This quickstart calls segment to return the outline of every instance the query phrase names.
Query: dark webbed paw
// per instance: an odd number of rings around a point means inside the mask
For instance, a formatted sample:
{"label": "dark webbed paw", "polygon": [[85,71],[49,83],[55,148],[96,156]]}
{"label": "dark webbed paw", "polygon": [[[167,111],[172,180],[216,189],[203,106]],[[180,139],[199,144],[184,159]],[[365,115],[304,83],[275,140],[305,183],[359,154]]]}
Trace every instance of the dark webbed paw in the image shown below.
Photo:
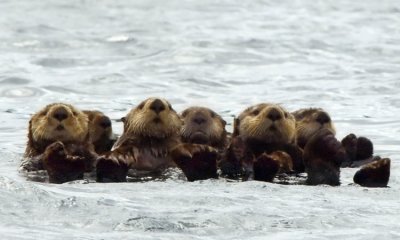
{"label": "dark webbed paw", "polygon": [[67,153],[64,147],[63,143],[58,141],[48,146],[44,154],[43,161],[44,168],[47,170],[49,177],[49,182],[54,183],[62,183],[79,179],[83,179],[83,174],[85,171],[85,158],[78,156],[72,156]]}
{"label": "dark webbed paw", "polygon": [[127,175],[129,168],[125,162],[121,161],[116,161],[112,159],[104,157],[101,157],[97,159],[96,171],[96,181],[99,182],[126,182],[127,180]]}
{"label": "dark webbed paw", "polygon": [[174,149],[171,153],[173,159],[177,165],[183,172],[189,181],[202,180],[212,178],[217,178],[217,159],[218,155],[216,149],[213,148],[206,145],[192,144],[181,144]]}

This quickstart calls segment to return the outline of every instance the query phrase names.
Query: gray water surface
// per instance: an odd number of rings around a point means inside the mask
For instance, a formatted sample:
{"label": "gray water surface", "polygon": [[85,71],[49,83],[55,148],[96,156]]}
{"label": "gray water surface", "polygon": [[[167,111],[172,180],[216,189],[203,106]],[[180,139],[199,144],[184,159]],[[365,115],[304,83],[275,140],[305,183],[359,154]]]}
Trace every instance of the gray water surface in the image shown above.
{"label": "gray water surface", "polygon": [[[126,1],[87,0],[53,1],[48,0],[22,1],[2,0],[0,4],[0,206],[0,233],[1,239],[279,239],[399,239],[400,153],[400,110],[400,6],[398,1],[291,0],[275,1],[164,1],[160,0]],[[26,143],[27,123],[32,114],[50,102],[69,102],[82,109],[98,109],[111,116],[116,134],[122,132],[122,124],[116,121],[142,100],[151,96],[165,97],[179,111],[191,105],[207,105],[222,115],[227,122],[249,105],[261,102],[282,103],[289,111],[305,107],[323,107],[330,113],[335,122],[339,139],[351,132],[373,139],[376,154],[392,158],[390,188],[368,189],[351,184],[355,169],[343,169],[341,187],[316,186],[290,186],[259,182],[228,182],[222,179],[190,183],[173,178],[164,182],[105,184],[78,182],[59,185],[27,181],[17,170]]]}

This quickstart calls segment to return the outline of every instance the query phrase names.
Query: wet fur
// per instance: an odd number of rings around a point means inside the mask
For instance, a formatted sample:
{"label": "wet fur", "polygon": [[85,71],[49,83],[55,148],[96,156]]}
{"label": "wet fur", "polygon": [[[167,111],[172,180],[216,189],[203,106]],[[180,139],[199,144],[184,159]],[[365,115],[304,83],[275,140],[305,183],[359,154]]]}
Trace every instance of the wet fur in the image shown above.
{"label": "wet fur", "polygon": [[[330,118],[329,114],[321,108],[309,108],[305,109],[301,109],[296,111],[292,113],[296,120],[296,140],[299,147],[304,148],[309,139],[319,130],[323,128],[329,129],[334,135],[336,133],[334,125]],[[329,121],[323,124],[317,121],[319,114],[325,114],[329,117]]]}
{"label": "wet fur", "polygon": [[[85,110],[87,111],[82,111],[88,116],[89,122],[89,131],[92,142],[95,148],[96,153],[101,154],[110,151],[116,139],[114,139],[110,118],[103,113],[99,111],[91,111]],[[104,122],[108,123],[109,122],[111,126],[103,126]]]}

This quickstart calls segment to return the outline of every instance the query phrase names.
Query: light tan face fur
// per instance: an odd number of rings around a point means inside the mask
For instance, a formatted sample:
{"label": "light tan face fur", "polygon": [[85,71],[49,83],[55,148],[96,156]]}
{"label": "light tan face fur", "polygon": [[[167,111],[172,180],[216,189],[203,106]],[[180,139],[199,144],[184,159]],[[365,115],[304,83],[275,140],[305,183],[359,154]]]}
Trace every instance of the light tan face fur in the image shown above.
{"label": "light tan face fur", "polygon": [[[294,117],[283,108],[281,106],[273,104],[262,103],[248,108],[239,116],[239,123],[238,130],[240,135],[246,138],[250,138],[259,140],[266,143],[291,143],[295,141],[295,122]],[[270,116],[275,120],[274,122]]]}
{"label": "light tan face fur", "polygon": [[[100,138],[104,136],[111,137],[112,133],[112,128],[110,119],[100,111],[82,111],[88,116],[89,120],[89,131],[92,142],[97,142]],[[109,127],[108,124],[104,126],[104,123],[110,123]]]}
{"label": "light tan face fur", "polygon": [[210,141],[221,141],[224,133],[225,129],[226,122],[222,118],[222,117],[210,109],[202,107],[191,107],[182,112],[181,116],[183,120],[184,124],[181,129],[181,135],[184,139],[188,139],[195,138],[195,135],[202,135]]}
{"label": "light tan face fur", "polygon": [[84,141],[88,132],[88,119],[86,115],[79,110],[68,104],[56,103],[47,106],[32,116],[30,123],[30,131],[33,141],[37,142],[42,141],[56,141],[56,140],[64,142],[74,141]]}
{"label": "light tan face fur", "polygon": [[[172,108],[168,101],[164,99],[153,98],[149,98],[141,103],[135,108],[131,110],[125,118],[124,123],[124,134],[147,137],[164,138],[168,137],[175,134],[179,134],[182,123],[177,113]],[[162,110],[157,113],[154,109],[154,104],[156,101],[162,105],[156,106]]]}
{"label": "light tan face fur", "polygon": [[[296,119],[296,134],[298,138],[310,139],[312,135],[313,135],[319,130],[325,128],[331,130],[335,135],[335,130],[334,126],[332,122],[328,113],[319,108],[311,108],[309,109],[302,109],[297,111],[293,113]],[[322,123],[317,120],[322,114],[329,117]]]}

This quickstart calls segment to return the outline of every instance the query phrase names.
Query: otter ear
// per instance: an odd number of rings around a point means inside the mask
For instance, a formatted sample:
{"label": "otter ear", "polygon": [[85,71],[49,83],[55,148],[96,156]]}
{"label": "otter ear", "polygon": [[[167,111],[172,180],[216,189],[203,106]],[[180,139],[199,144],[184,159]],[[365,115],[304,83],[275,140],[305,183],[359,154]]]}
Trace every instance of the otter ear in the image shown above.
{"label": "otter ear", "polygon": [[225,127],[227,123],[224,119],[221,119],[222,121],[223,126]]}
{"label": "otter ear", "polygon": [[126,122],[126,117],[123,117],[119,120],[124,123]]}
{"label": "otter ear", "polygon": [[240,121],[238,118],[234,117],[233,130],[232,136],[235,137],[239,135],[239,131]]}

